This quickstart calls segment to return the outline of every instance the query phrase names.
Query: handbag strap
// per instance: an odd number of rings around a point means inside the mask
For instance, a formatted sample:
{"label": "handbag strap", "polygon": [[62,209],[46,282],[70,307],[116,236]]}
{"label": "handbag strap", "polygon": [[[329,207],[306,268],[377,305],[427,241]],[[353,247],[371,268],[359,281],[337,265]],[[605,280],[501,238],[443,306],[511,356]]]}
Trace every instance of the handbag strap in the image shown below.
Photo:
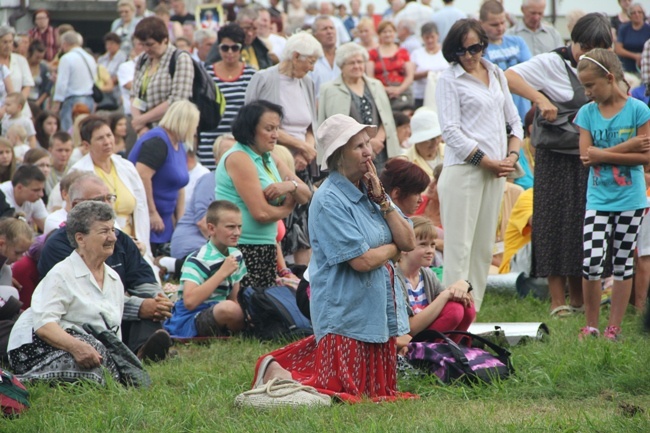
{"label": "handbag strap", "polygon": [[473,340],[477,340],[489,347],[500,357],[511,357],[511,352],[503,347],[498,345],[487,339],[481,336],[464,331],[459,331],[453,330],[455,331],[446,331],[445,334],[450,334],[467,336]]}
{"label": "handbag strap", "polygon": [[378,57],[381,63],[383,71],[382,76],[383,76],[387,86],[388,84],[389,86],[388,74],[386,66],[383,58],[380,52],[380,47],[377,47],[377,51]]}
{"label": "handbag strap", "polygon": [[94,75],[93,75],[88,63],[84,56],[80,53],[77,52],[77,53],[82,59],[91,77],[92,82],[94,83],[95,81]]}
{"label": "handbag strap", "polygon": [[470,366],[467,358],[460,347],[452,340],[444,334],[438,331],[434,330],[427,330],[426,333],[434,337],[433,340],[440,339],[444,341],[449,348],[458,364],[456,365],[461,368],[465,374],[472,375],[473,372]]}

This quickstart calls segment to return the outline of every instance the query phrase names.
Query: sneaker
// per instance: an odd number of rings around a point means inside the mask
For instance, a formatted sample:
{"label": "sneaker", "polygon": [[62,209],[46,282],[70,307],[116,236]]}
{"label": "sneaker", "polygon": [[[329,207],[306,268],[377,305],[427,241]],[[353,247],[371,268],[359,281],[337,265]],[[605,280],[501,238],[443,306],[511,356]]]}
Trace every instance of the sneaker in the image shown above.
{"label": "sneaker", "polygon": [[331,406],[331,399],[329,396],[319,393],[315,388],[303,385],[296,381],[292,380],[272,378],[267,383],[258,387],[240,394],[235,398],[235,406],[240,407],[251,407],[259,409],[268,409],[276,407],[321,406]]}
{"label": "sneaker", "polygon": [[586,326],[580,329],[579,340],[582,341],[589,337],[599,337],[600,335],[599,331],[598,329],[593,327]]}
{"label": "sneaker", "polygon": [[173,343],[168,332],[163,329],[159,329],[148,338],[138,351],[137,356],[140,360],[156,362],[164,360],[169,355],[169,350]]}
{"label": "sneaker", "polygon": [[620,333],[621,335],[621,328],[617,326],[607,326],[603,334],[604,338],[605,338],[611,341],[619,341],[621,338]]}

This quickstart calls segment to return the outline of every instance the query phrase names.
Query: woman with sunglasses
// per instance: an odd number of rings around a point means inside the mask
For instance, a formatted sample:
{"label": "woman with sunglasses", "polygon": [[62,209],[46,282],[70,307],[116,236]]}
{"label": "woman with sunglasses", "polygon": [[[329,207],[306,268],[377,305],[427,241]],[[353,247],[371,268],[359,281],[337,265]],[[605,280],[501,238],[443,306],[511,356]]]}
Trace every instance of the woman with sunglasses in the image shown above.
{"label": "woman with sunglasses", "polygon": [[[436,99],[443,138],[446,144],[442,173],[437,186],[440,202],[442,224],[445,230],[445,246],[442,284],[446,287],[459,280],[469,280],[475,302],[476,312],[480,310],[492,255],[502,195],[504,190],[505,176],[514,172],[523,135],[521,121],[509,91],[507,82],[501,69],[482,58],[489,39],[478,20],[462,19],[453,25],[443,43],[443,56],[452,65],[441,74],[436,90]],[[512,134],[506,133],[506,124],[512,128]]]}
{"label": "woman with sunglasses", "polygon": [[202,165],[212,170],[216,168],[212,150],[215,139],[231,131],[231,124],[240,108],[244,105],[244,100],[247,87],[256,70],[241,60],[241,51],[246,35],[243,29],[238,24],[232,23],[221,28],[217,34],[219,43],[218,47],[221,59],[215,63],[206,66],[207,71],[221,91],[226,100],[226,107],[219,125],[215,131],[201,131],[199,136],[200,140],[197,154]]}
{"label": "woman with sunglasses", "polygon": [[[535,177],[533,203],[534,208],[532,237],[533,257],[531,276],[548,279],[551,302],[550,308],[551,316],[561,317],[582,311],[583,299],[582,293],[583,229],[589,169],[581,163],[578,146],[579,133],[575,131],[572,149],[558,151],[546,148],[535,147]],[[579,19],[571,32],[571,43],[556,52],[544,53],[508,69],[505,74],[511,91],[532,101],[538,107],[534,125],[539,124],[543,136],[557,136],[554,130],[560,129],[562,125],[557,126],[562,118],[569,118],[569,123],[581,107],[589,102],[577,77],[577,63],[581,56],[593,48],[611,48],[613,40],[609,20],[600,13],[590,13]],[[531,141],[534,146],[538,144],[534,126]],[[567,305],[565,291],[568,284],[570,305]],[[558,106],[562,106],[563,116],[558,116]],[[565,145],[570,141],[565,139],[561,141]]]}

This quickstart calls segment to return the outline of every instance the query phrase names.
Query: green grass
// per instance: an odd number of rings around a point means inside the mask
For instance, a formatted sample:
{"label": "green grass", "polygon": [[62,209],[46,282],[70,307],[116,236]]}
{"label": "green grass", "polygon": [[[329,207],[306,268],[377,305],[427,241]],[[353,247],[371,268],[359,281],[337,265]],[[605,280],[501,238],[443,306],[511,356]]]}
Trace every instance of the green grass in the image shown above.
{"label": "green grass", "polygon": [[474,386],[445,386],[430,378],[402,380],[399,389],[419,393],[421,400],[378,404],[370,402],[356,405],[337,404],[331,408],[313,409],[282,409],[269,412],[236,409],[233,404],[235,396],[250,387],[256,358],[278,346],[236,338],[207,345],[178,346],[179,356],[161,364],[148,366],[154,385],[148,390],[126,388],[112,382],[105,388],[84,384],[53,387],[43,384],[30,386],[32,408],[17,420],[0,419],[0,432],[323,432],[611,432],[650,432],[650,345],[639,327],[640,318],[630,311],[623,327],[625,339],[619,344],[597,339],[580,343],[576,336],[585,318],[550,319],[548,315],[548,304],[529,298],[523,300],[508,296],[489,294],[478,319],[482,322],[495,321],[544,321],[550,327],[551,337],[548,342],[534,342],[512,349],[516,376],[497,384]]}

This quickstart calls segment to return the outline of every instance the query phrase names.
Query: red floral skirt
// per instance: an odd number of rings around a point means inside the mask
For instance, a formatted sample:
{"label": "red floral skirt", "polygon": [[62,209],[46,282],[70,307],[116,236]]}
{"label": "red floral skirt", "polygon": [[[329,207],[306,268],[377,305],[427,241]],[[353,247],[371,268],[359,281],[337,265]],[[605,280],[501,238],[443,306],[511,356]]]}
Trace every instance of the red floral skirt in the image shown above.
{"label": "red floral skirt", "polygon": [[285,369],[291,372],[294,379],[305,385],[312,386],[322,393],[352,403],[361,402],[365,397],[375,401],[393,401],[399,399],[419,398],[417,395],[397,392],[396,349],[396,339],[391,337],[387,343],[368,343],[335,334],[327,334],[317,344],[314,336],[303,339],[281,348],[259,358],[258,365],[264,357],[271,355]]}

